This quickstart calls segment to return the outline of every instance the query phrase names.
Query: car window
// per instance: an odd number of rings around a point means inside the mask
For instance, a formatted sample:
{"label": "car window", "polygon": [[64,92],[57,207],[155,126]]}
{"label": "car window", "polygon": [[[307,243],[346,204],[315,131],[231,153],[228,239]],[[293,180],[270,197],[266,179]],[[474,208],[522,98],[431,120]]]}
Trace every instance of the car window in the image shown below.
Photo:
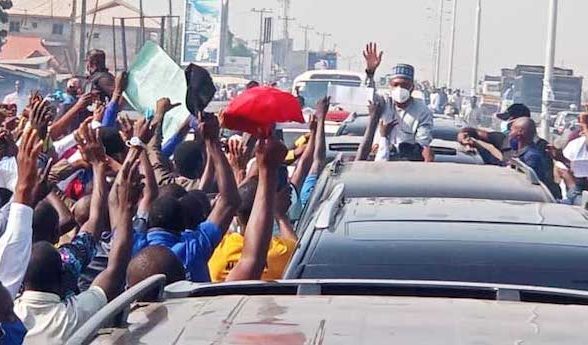
{"label": "car window", "polygon": [[[588,290],[588,282],[585,278],[588,269],[581,263],[588,259],[588,251],[582,246],[588,242],[588,235],[577,229],[554,228],[529,225],[464,223],[454,222],[376,222],[341,224],[336,231],[316,231],[316,245],[303,262],[300,278],[319,279],[339,278],[344,279],[398,279],[479,282],[547,286]],[[354,256],[348,253],[361,253]]]}

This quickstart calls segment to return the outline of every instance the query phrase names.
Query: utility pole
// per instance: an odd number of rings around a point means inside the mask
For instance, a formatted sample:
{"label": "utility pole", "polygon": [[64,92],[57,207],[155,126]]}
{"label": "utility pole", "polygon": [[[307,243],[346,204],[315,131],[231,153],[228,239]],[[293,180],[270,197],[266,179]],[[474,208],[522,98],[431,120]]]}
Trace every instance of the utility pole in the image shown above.
{"label": "utility pole", "polygon": [[141,45],[142,47],[145,43],[145,38],[146,40],[145,34],[145,30],[144,13],[143,0],[139,0],[140,14],[140,20],[141,40]]}
{"label": "utility pole", "polygon": [[70,71],[73,74],[75,74],[77,70],[76,57],[75,33],[75,29],[77,14],[77,0],[72,0],[72,9],[70,17],[70,55],[67,60],[71,62]]}
{"label": "utility pole", "polygon": [[289,27],[289,22],[291,21],[295,21],[296,19],[292,17],[285,16],[283,17],[279,17],[278,19],[283,21],[283,42],[284,40],[283,53],[281,59],[281,64],[284,68],[287,62],[287,57],[290,51],[291,46],[290,48]]}
{"label": "utility pole", "polygon": [[549,141],[550,137],[549,126],[549,117],[551,104],[554,100],[554,94],[552,86],[556,43],[557,26],[558,4],[558,0],[550,0],[549,7],[549,20],[547,36],[545,70],[544,75],[542,99],[541,130],[541,137]]}
{"label": "utility pole", "polygon": [[437,40],[437,50],[435,68],[435,78],[434,82],[435,86],[440,86],[440,76],[441,54],[442,32],[443,17],[444,1],[446,0],[440,0],[439,9],[439,28]]}
{"label": "utility pole", "polygon": [[170,56],[174,56],[175,51],[173,48],[173,37],[172,33],[173,29],[173,7],[172,0],[168,0],[168,15],[169,17],[167,21],[167,25],[168,45],[168,52]]}
{"label": "utility pole", "polygon": [[321,42],[320,51],[323,52],[325,51],[325,45],[326,39],[327,37],[331,37],[332,35],[328,33],[325,33],[317,32],[317,35],[321,36]]}
{"label": "utility pole", "polygon": [[273,12],[271,9],[268,9],[264,8],[260,9],[252,8],[251,12],[259,14],[260,18],[259,34],[258,57],[258,74],[260,78],[261,78],[263,66],[262,65],[263,43],[263,32],[264,18],[265,14],[269,14]]}
{"label": "utility pole", "polygon": [[452,88],[453,78],[454,59],[455,39],[456,22],[457,14],[457,0],[453,0],[452,16],[451,33],[450,44],[449,63],[447,83],[448,87]]}
{"label": "utility pole", "polygon": [[310,30],[314,30],[314,27],[309,25],[303,26],[302,24],[300,27],[303,31],[304,29],[304,50],[307,54],[309,50],[309,44],[308,33]]}
{"label": "utility pole", "polygon": [[222,0],[221,28],[221,34],[219,56],[219,66],[225,66],[225,59],[228,54],[229,56],[228,50],[229,52],[229,31],[228,27],[229,13],[229,0]]}
{"label": "utility pole", "polygon": [[474,51],[473,66],[471,86],[471,96],[475,96],[477,93],[478,78],[479,62],[480,42],[481,24],[482,4],[482,0],[478,0],[476,10],[476,24],[474,40]]}
{"label": "utility pole", "polygon": [[83,75],[85,69],[84,62],[86,53],[85,49],[86,41],[86,28],[87,6],[87,0],[81,0],[81,19],[80,36],[79,49],[78,72]]}

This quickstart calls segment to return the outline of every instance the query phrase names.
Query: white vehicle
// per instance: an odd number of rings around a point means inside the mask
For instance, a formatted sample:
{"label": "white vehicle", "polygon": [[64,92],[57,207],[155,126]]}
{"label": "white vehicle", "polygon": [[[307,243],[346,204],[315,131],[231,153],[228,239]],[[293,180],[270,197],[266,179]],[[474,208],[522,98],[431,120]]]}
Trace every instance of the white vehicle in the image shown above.
{"label": "white vehicle", "polygon": [[305,102],[305,107],[312,107],[323,97],[327,95],[329,85],[337,85],[353,87],[358,87],[362,86],[365,75],[361,73],[341,70],[311,70],[303,73],[296,78],[295,79],[293,85],[292,92],[295,96],[297,87]]}

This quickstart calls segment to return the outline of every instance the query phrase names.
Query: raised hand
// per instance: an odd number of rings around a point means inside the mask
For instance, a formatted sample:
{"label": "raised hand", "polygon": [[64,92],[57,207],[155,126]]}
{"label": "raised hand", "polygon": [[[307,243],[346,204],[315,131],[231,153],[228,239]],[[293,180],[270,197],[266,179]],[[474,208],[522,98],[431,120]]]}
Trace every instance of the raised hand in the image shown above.
{"label": "raised hand", "polygon": [[168,98],[162,98],[157,101],[156,106],[156,113],[159,114],[164,114],[181,105],[181,103],[171,103],[171,100]]}
{"label": "raised hand", "polygon": [[268,139],[263,139],[259,141],[256,150],[256,159],[260,172],[262,169],[269,170],[277,170],[283,162],[288,150],[284,144],[276,138],[271,137]]}
{"label": "raised hand", "polygon": [[93,93],[92,92],[88,92],[88,93],[83,94],[78,100],[75,106],[78,110],[80,110],[86,108],[90,105],[91,105],[93,100],[95,97]]}
{"label": "raised hand", "polygon": [[213,114],[201,112],[199,116],[199,121],[198,125],[200,133],[205,140],[218,140],[220,132],[220,126],[218,118]]}
{"label": "raised hand", "polygon": [[399,123],[397,119],[395,119],[391,122],[386,124],[385,125],[382,121],[379,126],[380,136],[383,137],[388,137],[391,133],[394,128],[398,126]]}
{"label": "raised hand", "polygon": [[130,119],[129,119],[128,115],[124,114],[120,116],[119,116],[117,120],[120,126],[120,128],[119,133],[123,141],[125,141],[125,142],[129,140],[133,137],[134,133],[134,129]]}
{"label": "raised hand", "polygon": [[140,157],[142,150],[133,147],[130,151],[118,174],[114,184],[109,195],[109,205],[111,209],[124,210],[128,210],[136,207],[139,201],[143,187],[141,181],[142,177],[139,173]]}
{"label": "raised hand", "polygon": [[162,98],[157,101],[156,106],[155,116],[152,122],[153,122],[154,125],[161,125],[165,116],[166,113],[177,107],[181,105],[181,103],[174,103],[172,104],[170,99],[168,98]]}
{"label": "raised hand", "polygon": [[154,134],[154,129],[151,125],[151,120],[147,121],[146,118],[142,117],[135,122],[133,129],[133,136],[139,138],[144,144],[150,141]]}
{"label": "raised hand", "polygon": [[44,141],[47,135],[49,122],[51,121],[53,113],[49,103],[46,99],[45,101],[38,101],[33,104],[31,109],[30,118],[30,122],[31,128],[36,129],[39,137]]}
{"label": "raised hand", "polygon": [[316,107],[316,115],[318,120],[324,120],[325,117],[328,112],[330,104],[330,97],[324,97],[317,102]]}
{"label": "raised hand", "polygon": [[122,71],[117,73],[115,80],[115,85],[114,89],[113,96],[119,96],[119,98],[126,89],[128,85],[128,72],[124,71]]}
{"label": "raised hand", "polygon": [[233,170],[245,170],[247,163],[247,158],[245,155],[245,148],[243,143],[241,139],[236,139],[232,138],[227,141],[227,148],[228,160]]}
{"label": "raised hand", "polygon": [[363,53],[364,58],[366,62],[366,69],[369,73],[374,74],[381,63],[383,55],[383,51],[378,52],[377,43],[371,42],[366,45],[366,48]]}
{"label": "raised hand", "polygon": [[102,122],[103,117],[104,117],[106,106],[104,102],[98,100],[94,102],[94,106],[93,117],[92,115],[93,120],[98,122]]}
{"label": "raised hand", "polygon": [[99,135],[98,129],[95,130],[91,129],[90,124],[91,119],[86,119],[74,134],[74,136],[81,154],[84,161],[92,165],[103,163],[106,163],[107,159],[104,146]]}
{"label": "raised hand", "polygon": [[37,163],[38,158],[43,146],[43,141],[40,140],[36,129],[28,128],[24,132],[17,156],[18,176],[18,181],[15,193],[14,202],[34,207],[34,197],[33,193],[39,179]]}

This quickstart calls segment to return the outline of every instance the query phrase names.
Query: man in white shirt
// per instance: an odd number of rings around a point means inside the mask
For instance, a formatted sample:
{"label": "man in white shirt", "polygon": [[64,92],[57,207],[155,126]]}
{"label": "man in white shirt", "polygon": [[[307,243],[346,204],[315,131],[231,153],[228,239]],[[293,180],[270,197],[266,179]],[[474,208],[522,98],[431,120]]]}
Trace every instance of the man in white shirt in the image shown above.
{"label": "man in white shirt", "polygon": [[5,96],[3,100],[3,104],[15,104],[17,107],[17,114],[21,114],[28,101],[27,97],[23,89],[22,89],[20,81],[17,80],[15,83],[15,91]]}
{"label": "man in white shirt", "polygon": [[[93,315],[119,294],[123,289],[126,269],[130,259],[133,239],[131,221],[140,197],[140,178],[137,162],[142,151],[142,146],[133,146],[129,151],[127,158],[118,175],[109,198],[109,209],[112,219],[117,221],[111,226],[117,230],[113,239],[107,268],[97,276],[88,290],[75,296],[62,300],[64,288],[62,261],[58,251],[48,242],[36,242],[32,249],[31,259],[26,270],[24,282],[24,293],[15,302],[14,311],[23,322],[28,331],[25,341],[28,344],[62,344]],[[94,131],[81,132],[80,142],[100,144]]]}
{"label": "man in white shirt", "polygon": [[18,153],[18,187],[15,191],[13,201],[10,208],[6,229],[0,238],[0,280],[10,294],[13,299],[20,289],[31,254],[33,209],[35,205],[33,192],[36,188],[39,178],[37,170],[37,159],[42,147],[42,143],[39,138],[36,130],[27,129],[23,135],[23,141]]}

